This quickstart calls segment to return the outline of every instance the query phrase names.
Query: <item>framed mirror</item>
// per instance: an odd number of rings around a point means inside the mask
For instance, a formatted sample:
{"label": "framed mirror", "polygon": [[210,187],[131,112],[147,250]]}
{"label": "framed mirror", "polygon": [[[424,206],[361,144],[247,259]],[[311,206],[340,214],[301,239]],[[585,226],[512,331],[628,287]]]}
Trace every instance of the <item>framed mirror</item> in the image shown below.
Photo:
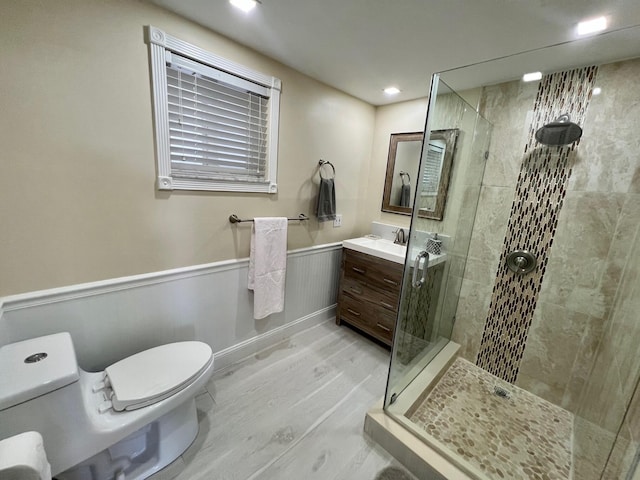
{"label": "framed mirror", "polygon": [[389,149],[386,174],[383,194],[382,211],[410,215],[415,196],[415,190],[418,173],[418,168],[423,138],[423,132],[397,133],[390,135]]}
{"label": "framed mirror", "polygon": [[[443,218],[458,133],[458,129],[443,130],[433,131],[428,144],[425,148],[425,157],[422,174],[418,170],[423,141],[423,132],[391,134],[386,174],[383,194],[382,211],[393,213],[411,215],[414,202],[419,208],[418,217],[439,220]],[[418,200],[414,201],[417,193]]]}

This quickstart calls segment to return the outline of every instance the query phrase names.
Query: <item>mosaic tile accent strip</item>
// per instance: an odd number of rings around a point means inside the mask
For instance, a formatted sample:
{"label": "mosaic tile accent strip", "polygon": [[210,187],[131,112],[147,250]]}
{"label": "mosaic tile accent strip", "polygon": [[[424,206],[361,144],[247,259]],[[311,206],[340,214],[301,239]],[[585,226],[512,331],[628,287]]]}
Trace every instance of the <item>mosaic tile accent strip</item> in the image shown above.
{"label": "mosaic tile accent strip", "polygon": [[[553,121],[561,114],[568,113],[574,123],[582,125],[589,102],[598,67],[592,66],[548,75],[543,78],[539,86],[521,168],[519,175],[489,310],[476,363],[489,372],[511,383],[516,381],[548,259],[576,153],[577,142],[571,145],[562,147],[549,147],[541,145],[535,140],[535,132],[542,126]],[[513,250],[528,250],[537,257],[538,267],[531,274],[520,276],[508,269],[506,262],[507,255]]]}
{"label": "mosaic tile accent strip", "polygon": [[[408,413],[407,417],[458,459],[474,471],[482,472],[482,477],[494,479],[525,480],[533,479],[566,480],[570,479],[571,463],[571,446],[573,414],[526,391],[503,381],[462,358],[457,358],[425,399]],[[510,394],[509,398],[500,397],[493,392],[496,386],[506,388]]]}

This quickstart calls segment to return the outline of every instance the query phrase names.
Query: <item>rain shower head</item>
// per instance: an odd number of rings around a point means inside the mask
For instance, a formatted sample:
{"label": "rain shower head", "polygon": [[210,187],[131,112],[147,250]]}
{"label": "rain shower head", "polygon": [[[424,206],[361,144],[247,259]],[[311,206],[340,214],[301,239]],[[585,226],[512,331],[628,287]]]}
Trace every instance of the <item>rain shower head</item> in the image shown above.
{"label": "rain shower head", "polygon": [[537,141],[545,145],[554,146],[559,146],[568,145],[578,140],[582,135],[582,129],[576,124],[570,121],[570,116],[567,114],[562,114],[555,121],[545,125],[536,131],[535,136]]}

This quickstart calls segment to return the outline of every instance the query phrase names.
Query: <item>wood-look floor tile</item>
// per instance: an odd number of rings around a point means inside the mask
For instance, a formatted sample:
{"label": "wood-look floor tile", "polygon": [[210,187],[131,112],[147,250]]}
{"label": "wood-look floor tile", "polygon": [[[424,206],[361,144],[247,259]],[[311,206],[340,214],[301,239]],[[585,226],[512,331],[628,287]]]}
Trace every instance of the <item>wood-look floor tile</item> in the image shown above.
{"label": "wood-look floor tile", "polygon": [[381,469],[398,462],[364,435],[363,426],[365,412],[383,395],[389,360],[389,351],[348,329],[326,322],[296,335],[214,375],[207,388],[211,396],[201,395],[197,398],[200,431],[194,443],[182,456],[184,464],[175,478],[179,480],[270,480],[308,477],[312,479],[353,479],[372,480]]}
{"label": "wood-look floor tile", "polygon": [[392,463],[388,455],[378,450],[373,442],[363,436],[362,427],[363,420],[362,412],[367,410],[376,399],[368,389],[384,388],[385,375],[380,375],[376,373],[368,376],[350,391],[311,428],[293,445],[255,474],[250,479],[272,480],[290,478],[300,478],[321,480],[326,479],[373,479],[376,473]]}

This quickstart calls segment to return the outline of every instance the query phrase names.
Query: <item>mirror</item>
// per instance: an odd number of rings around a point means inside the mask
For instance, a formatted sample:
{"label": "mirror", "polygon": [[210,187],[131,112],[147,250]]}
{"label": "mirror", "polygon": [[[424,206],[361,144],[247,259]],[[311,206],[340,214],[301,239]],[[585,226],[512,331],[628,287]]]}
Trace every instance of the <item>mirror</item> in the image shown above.
{"label": "mirror", "polygon": [[416,193],[419,199],[415,203],[419,208],[418,217],[439,220],[443,220],[449,182],[459,129],[450,129],[433,131],[425,151],[425,156],[422,174],[418,170],[423,138],[423,133],[401,133],[391,134],[382,206],[382,211],[386,212],[411,215]]}
{"label": "mirror", "polygon": [[418,168],[423,137],[422,131],[415,133],[401,133],[391,134],[390,140],[386,175],[383,196],[382,211],[411,215],[412,207],[414,201],[416,181],[418,174]]}

